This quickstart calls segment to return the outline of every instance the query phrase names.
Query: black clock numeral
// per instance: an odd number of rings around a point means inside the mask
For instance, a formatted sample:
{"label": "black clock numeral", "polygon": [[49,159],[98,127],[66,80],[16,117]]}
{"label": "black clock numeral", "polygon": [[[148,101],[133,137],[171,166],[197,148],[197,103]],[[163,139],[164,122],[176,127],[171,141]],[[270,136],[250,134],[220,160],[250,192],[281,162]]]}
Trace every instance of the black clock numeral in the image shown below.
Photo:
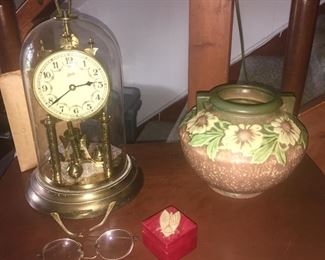
{"label": "black clock numeral", "polygon": [[92,75],[94,76],[98,76],[98,69],[94,68],[93,70],[92,68]]}
{"label": "black clock numeral", "polygon": [[65,60],[67,65],[71,64],[73,61],[73,57],[66,57]]}
{"label": "black clock numeral", "polygon": [[44,79],[51,79],[52,77],[52,73],[48,71],[44,71],[43,74]]}
{"label": "black clock numeral", "polygon": [[83,60],[83,67],[87,67],[87,63],[86,60]]}
{"label": "black clock numeral", "polygon": [[100,94],[96,94],[95,98],[96,100],[100,100],[101,98]]}
{"label": "black clock numeral", "polygon": [[103,82],[97,82],[97,84],[96,84],[98,88],[102,88],[103,86]]}
{"label": "black clock numeral", "polygon": [[42,85],[41,88],[43,92],[49,91],[47,90],[49,89],[47,85]]}
{"label": "black clock numeral", "polygon": [[64,110],[65,107],[61,105],[62,106],[59,106],[60,113],[63,113],[65,109]]}
{"label": "black clock numeral", "polygon": [[98,68],[89,68],[88,71],[89,75],[93,78],[97,78],[99,76],[99,72],[100,72]]}
{"label": "black clock numeral", "polygon": [[52,63],[54,69],[58,69],[59,67],[59,65],[57,61],[56,61]]}
{"label": "black clock numeral", "polygon": [[49,97],[48,100],[47,104],[48,103],[50,105],[54,102],[54,98],[53,97]]}
{"label": "black clock numeral", "polygon": [[77,115],[78,115],[80,111],[79,108],[78,109],[77,107],[73,109],[73,112]]}
{"label": "black clock numeral", "polygon": [[93,106],[92,105],[88,103],[86,106],[87,110],[92,110],[93,108]]}
{"label": "black clock numeral", "polygon": [[51,93],[52,89],[52,87],[49,83],[48,85],[46,82],[42,84],[43,85],[38,86],[38,90],[42,92],[43,93],[47,93],[47,94]]}

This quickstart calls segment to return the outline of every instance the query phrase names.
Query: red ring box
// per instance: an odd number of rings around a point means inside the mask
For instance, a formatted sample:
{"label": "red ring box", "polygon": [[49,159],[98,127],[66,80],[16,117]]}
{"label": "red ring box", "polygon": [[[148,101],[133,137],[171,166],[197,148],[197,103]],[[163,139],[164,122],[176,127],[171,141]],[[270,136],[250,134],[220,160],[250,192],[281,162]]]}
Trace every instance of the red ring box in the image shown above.
{"label": "red ring box", "polygon": [[[166,237],[161,230],[160,225],[160,217],[163,211],[163,210],[146,219],[142,223],[142,237],[144,245],[160,260],[177,260],[184,256],[194,249],[197,245],[197,225],[184,214],[180,212],[181,216],[179,226],[175,231],[176,232]],[[166,209],[168,213],[174,213],[180,210],[172,206],[171,206]]]}

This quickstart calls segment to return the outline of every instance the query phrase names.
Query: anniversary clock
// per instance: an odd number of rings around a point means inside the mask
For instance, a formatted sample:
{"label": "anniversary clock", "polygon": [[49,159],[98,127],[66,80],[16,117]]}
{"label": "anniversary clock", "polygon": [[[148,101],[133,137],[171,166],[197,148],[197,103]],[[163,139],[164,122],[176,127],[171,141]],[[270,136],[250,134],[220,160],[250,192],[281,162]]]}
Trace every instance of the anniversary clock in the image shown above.
{"label": "anniversary clock", "polygon": [[123,96],[120,52],[117,42],[110,30],[81,15],[75,17],[71,12],[71,1],[69,1],[67,9],[61,9],[56,1],[58,12],[55,17],[40,24],[31,31],[24,42],[21,54],[21,66],[26,96],[35,143],[38,165],[32,174],[26,192],[26,197],[30,205],[37,210],[47,213],[57,213],[64,218],[83,218],[96,216],[105,212],[109,204],[114,201],[118,207],[132,199],[140,190],[142,183],[142,178],[133,159],[124,151],[125,139],[125,129],[123,107]]}

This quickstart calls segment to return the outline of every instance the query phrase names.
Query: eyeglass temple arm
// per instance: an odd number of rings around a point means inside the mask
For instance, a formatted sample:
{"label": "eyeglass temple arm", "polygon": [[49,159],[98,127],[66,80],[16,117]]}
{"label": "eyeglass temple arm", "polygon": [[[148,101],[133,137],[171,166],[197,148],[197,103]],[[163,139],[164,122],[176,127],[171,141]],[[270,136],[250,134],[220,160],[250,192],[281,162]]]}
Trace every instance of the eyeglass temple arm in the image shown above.
{"label": "eyeglass temple arm", "polygon": [[[83,237],[82,233],[74,233],[68,230],[63,223],[61,219],[59,214],[56,212],[49,213],[56,222],[57,222],[64,232],[73,237]],[[108,206],[104,217],[100,223],[90,228],[89,231],[92,231],[102,226],[106,221],[109,215],[114,207],[116,203],[116,201],[112,201]]]}
{"label": "eyeglass temple arm", "polygon": [[73,237],[82,237],[84,236],[80,233],[74,233],[68,230],[63,223],[61,219],[59,214],[57,212],[54,212],[50,213],[50,214],[55,221],[57,222],[64,232]]}
{"label": "eyeglass temple arm", "polygon": [[116,203],[116,201],[112,201],[109,205],[106,211],[105,215],[100,223],[90,228],[89,231],[92,231],[102,226],[106,221],[109,215],[114,207]]}

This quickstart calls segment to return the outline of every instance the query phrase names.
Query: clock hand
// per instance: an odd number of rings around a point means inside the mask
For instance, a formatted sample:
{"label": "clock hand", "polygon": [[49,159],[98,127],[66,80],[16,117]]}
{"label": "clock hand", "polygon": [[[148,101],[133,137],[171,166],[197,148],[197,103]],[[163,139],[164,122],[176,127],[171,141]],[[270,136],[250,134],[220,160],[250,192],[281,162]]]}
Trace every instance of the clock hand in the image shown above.
{"label": "clock hand", "polygon": [[71,91],[74,91],[76,88],[87,85],[89,86],[95,82],[91,82],[89,81],[83,84],[76,85],[72,84],[69,85],[69,90],[68,90],[53,102],[49,107],[53,106],[55,104],[60,100],[67,94]]}
{"label": "clock hand", "polygon": [[68,91],[67,91],[53,102],[49,107],[53,106],[55,104],[67,94],[71,91],[71,89],[70,87]]}
{"label": "clock hand", "polygon": [[77,85],[71,84],[69,87],[72,85],[75,87],[73,88],[75,88],[87,85],[89,86],[94,83],[96,82],[91,82],[89,81],[83,84]]}

